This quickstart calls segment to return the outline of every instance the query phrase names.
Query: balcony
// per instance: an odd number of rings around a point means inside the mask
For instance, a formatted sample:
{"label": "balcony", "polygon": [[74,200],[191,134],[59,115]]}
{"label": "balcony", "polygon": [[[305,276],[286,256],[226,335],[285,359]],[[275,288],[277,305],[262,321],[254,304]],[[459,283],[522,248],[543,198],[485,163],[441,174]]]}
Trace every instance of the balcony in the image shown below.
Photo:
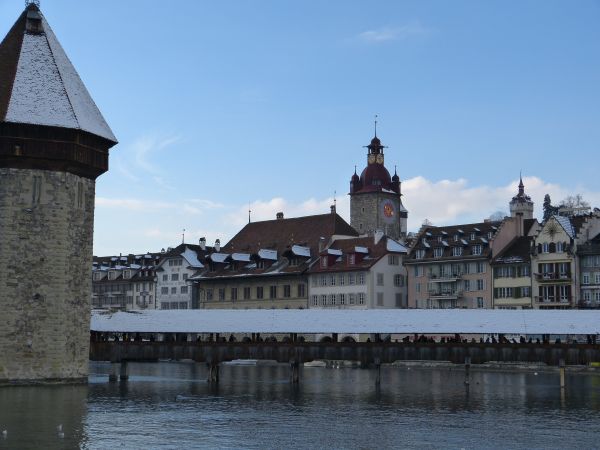
{"label": "balcony", "polygon": [[430,274],[429,273],[428,278],[430,282],[454,282],[459,280],[460,279],[462,275],[457,273],[458,274],[443,274],[439,275],[435,274]]}
{"label": "balcony", "polygon": [[571,273],[534,273],[535,277],[538,282],[572,282]]}
{"label": "balcony", "polygon": [[545,304],[552,305],[570,305],[572,302],[572,297],[545,297],[535,296],[534,299],[535,303],[543,305]]}
{"label": "balcony", "polygon": [[446,300],[457,299],[462,297],[462,291],[458,290],[443,290],[439,291],[431,290],[429,293],[429,298],[433,300]]}

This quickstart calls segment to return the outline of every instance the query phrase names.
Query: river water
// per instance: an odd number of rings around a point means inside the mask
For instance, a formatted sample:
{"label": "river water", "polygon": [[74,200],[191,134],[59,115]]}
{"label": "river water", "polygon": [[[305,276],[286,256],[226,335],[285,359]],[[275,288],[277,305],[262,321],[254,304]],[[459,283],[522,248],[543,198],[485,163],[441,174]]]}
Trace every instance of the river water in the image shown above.
{"label": "river water", "polygon": [[247,448],[251,449],[330,448],[380,449],[385,448],[442,448],[457,449],[496,448],[527,449],[600,448],[600,375],[568,374],[566,392],[560,394],[558,373],[509,373],[472,371],[470,389],[465,389],[463,368],[382,368],[380,388],[375,386],[375,370],[302,368],[300,385],[289,384],[289,369],[286,365],[263,366],[222,366],[219,386],[206,383],[207,370],[202,363],[155,363],[129,364],[130,381],[108,383],[109,364],[91,363],[88,386],[0,387],[0,430],[7,430],[6,436],[0,436],[0,449],[140,449]]}

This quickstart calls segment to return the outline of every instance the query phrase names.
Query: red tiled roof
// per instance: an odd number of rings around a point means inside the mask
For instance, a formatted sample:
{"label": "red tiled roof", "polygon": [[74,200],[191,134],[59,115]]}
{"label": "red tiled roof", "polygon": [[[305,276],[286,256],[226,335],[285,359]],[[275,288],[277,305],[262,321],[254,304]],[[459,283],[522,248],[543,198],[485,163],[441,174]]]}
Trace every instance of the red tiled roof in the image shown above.
{"label": "red tiled roof", "polygon": [[[317,263],[312,266],[309,271],[311,273],[321,273],[356,270],[362,270],[370,268],[384,256],[389,253],[387,249],[387,237],[383,237],[376,245],[373,237],[362,237],[351,239],[340,239],[333,242],[329,249],[341,250],[343,255],[337,258],[333,264],[330,264],[326,267],[321,267],[321,264]],[[365,255],[363,259],[351,265],[348,264],[348,256],[355,253],[355,247],[365,247],[370,251]],[[323,255],[327,253],[322,252]]]}
{"label": "red tiled roof", "polygon": [[318,253],[319,240],[322,236],[327,241],[334,235],[358,236],[357,232],[337,214],[326,214],[284,219],[279,219],[249,223],[241,230],[220,250],[225,253],[232,253],[236,252],[253,254],[262,249],[268,249],[277,250],[278,256],[295,244],[310,247],[312,257]]}

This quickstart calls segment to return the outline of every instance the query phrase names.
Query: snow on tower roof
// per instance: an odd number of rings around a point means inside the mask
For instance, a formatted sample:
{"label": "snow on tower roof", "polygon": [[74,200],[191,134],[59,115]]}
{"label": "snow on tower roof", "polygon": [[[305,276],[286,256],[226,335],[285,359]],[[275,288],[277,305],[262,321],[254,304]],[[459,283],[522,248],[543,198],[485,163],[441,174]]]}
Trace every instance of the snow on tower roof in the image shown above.
{"label": "snow on tower roof", "polygon": [[0,122],[27,124],[59,127],[86,131],[115,143],[116,139],[46,20],[36,5],[30,4],[19,18],[0,45]]}

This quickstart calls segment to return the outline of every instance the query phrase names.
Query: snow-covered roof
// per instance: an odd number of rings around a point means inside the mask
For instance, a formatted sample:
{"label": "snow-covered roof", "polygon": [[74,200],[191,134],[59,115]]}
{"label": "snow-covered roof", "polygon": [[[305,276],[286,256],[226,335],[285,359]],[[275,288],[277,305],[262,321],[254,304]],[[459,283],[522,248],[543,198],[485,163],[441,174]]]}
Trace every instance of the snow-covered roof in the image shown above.
{"label": "snow-covered roof", "polygon": [[334,249],[330,248],[328,249],[327,250],[327,254],[337,256],[342,256],[342,250]]}
{"label": "snow-covered roof", "polygon": [[575,237],[575,231],[569,218],[568,217],[555,215],[554,218],[562,227],[571,239]]}
{"label": "snow-covered roof", "polygon": [[297,256],[310,257],[310,248],[308,247],[297,245],[293,245],[291,249],[293,254]]}
{"label": "snow-covered roof", "polygon": [[61,127],[86,131],[116,143],[116,139],[46,20],[40,12],[30,8],[25,14],[41,17],[43,33],[24,32],[12,88],[10,93],[5,117],[0,119],[8,122]]}
{"label": "snow-covered roof", "polygon": [[211,260],[218,263],[222,263],[226,261],[226,260],[229,256],[229,254],[225,253],[212,253],[210,256]]}
{"label": "snow-covered roof", "polygon": [[181,255],[187,262],[190,267],[195,268],[203,268],[204,266],[199,260],[196,252],[188,247],[186,246],[184,251]]}
{"label": "snow-covered roof", "polygon": [[600,310],[409,310],[389,309],[367,310],[307,310],[159,310],[109,313],[104,311],[92,311],[91,330],[106,332],[177,332],[200,333],[204,332],[225,333],[388,333],[470,334],[494,333],[518,334],[600,334]]}
{"label": "snow-covered roof", "polygon": [[361,246],[355,246],[354,250],[355,252],[356,253],[367,254],[369,253],[369,249],[367,247]]}
{"label": "snow-covered roof", "polygon": [[251,258],[251,256],[250,254],[242,253],[233,253],[231,256],[234,261],[250,262]]}
{"label": "snow-covered roof", "polygon": [[262,259],[264,259],[276,261],[277,259],[277,252],[276,250],[266,249],[260,249],[258,252],[258,256]]}
{"label": "snow-covered roof", "polygon": [[408,253],[408,249],[405,246],[398,242],[390,238],[388,238],[386,244],[387,251],[394,252],[404,253]]}

